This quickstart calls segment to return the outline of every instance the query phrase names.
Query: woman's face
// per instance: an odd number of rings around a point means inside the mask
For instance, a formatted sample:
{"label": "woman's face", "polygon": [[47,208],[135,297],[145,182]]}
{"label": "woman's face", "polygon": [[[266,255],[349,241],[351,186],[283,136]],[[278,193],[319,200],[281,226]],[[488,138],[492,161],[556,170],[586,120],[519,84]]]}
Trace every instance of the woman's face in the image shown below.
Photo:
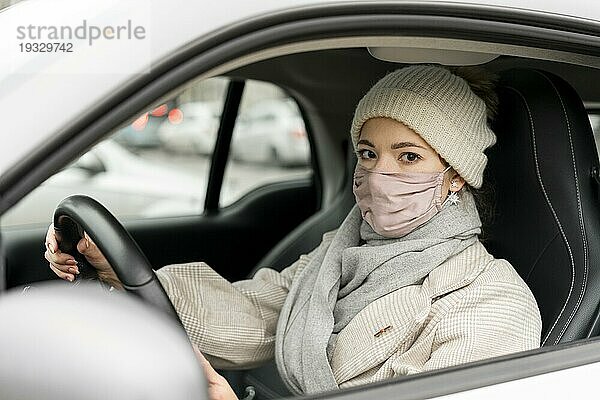
{"label": "woman's face", "polygon": [[[415,132],[400,122],[389,118],[378,117],[367,120],[362,127],[357,147],[358,163],[369,170],[375,170],[387,172],[442,172],[446,167],[437,152],[430,146]],[[459,191],[466,182],[451,168],[445,175],[442,190],[442,202],[449,191]],[[450,183],[453,179],[458,185],[450,188]]]}

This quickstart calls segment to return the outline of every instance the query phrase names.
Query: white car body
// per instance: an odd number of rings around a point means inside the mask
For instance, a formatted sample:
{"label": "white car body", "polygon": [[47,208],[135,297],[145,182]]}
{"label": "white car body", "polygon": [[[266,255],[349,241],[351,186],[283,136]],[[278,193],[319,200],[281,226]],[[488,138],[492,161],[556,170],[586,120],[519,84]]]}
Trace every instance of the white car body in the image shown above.
{"label": "white car body", "polygon": [[[3,115],[2,144],[0,148],[0,182],[8,178],[12,169],[36,152],[38,148],[50,144],[61,145],[67,140],[62,135],[65,129],[76,123],[99,103],[149,69],[156,68],[168,55],[185,50],[192,42],[204,40],[225,27],[230,27],[261,15],[272,14],[294,7],[324,5],[322,0],[281,0],[204,2],[176,0],[167,3],[151,0],[146,2],[145,9],[131,9],[130,14],[135,21],[137,11],[140,19],[146,18],[148,9],[152,10],[149,28],[152,32],[151,44],[147,52],[137,54],[135,48],[100,46],[93,52],[78,52],[67,56],[57,53],[49,57],[42,55],[34,56],[36,73],[12,73],[22,67],[17,59],[4,56],[0,58],[0,109]],[[566,365],[549,373],[500,383],[507,372],[499,369],[493,386],[472,389],[431,398],[450,399],[543,397],[550,399],[564,399],[568,396],[592,396],[597,390],[594,379],[600,369],[600,363],[595,359],[587,362],[582,355],[581,362],[574,362],[575,368]],[[556,14],[570,20],[600,24],[600,7],[597,2],[587,1],[540,0],[536,1],[502,0],[460,0],[444,2],[519,9]],[[52,7],[53,2],[28,1],[0,11],[0,37],[13,37],[14,22],[43,13],[60,13],[62,9]],[[124,2],[91,0],[85,2],[85,11],[97,10],[97,16],[117,14]],[[362,394],[371,398],[393,397],[394,390],[404,390],[401,383],[396,386],[379,386]],[[0,43],[1,54],[11,54],[13,41],[4,41]],[[86,67],[103,70],[123,72],[103,73],[86,73]],[[82,69],[82,73],[64,74],[56,71],[70,70],[78,66]],[[359,399],[362,391],[356,390],[348,396]],[[77,1],[72,0],[73,12],[78,13]],[[132,120],[140,110],[130,109]],[[487,383],[465,382],[474,385],[491,385]],[[582,354],[589,344],[580,344]],[[212,72],[217,74],[228,68],[223,67]],[[60,112],[53,106],[60,102]],[[11,204],[14,199],[0,199]]]}

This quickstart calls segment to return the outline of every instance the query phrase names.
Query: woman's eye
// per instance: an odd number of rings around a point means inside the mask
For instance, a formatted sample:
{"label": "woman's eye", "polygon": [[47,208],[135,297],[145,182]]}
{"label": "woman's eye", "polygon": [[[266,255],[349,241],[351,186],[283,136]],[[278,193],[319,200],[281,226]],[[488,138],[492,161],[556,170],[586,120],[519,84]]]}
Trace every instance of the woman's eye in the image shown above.
{"label": "woman's eye", "polygon": [[376,154],[371,150],[367,149],[362,149],[364,150],[359,150],[357,151],[358,157],[365,160],[372,159],[376,158]]}
{"label": "woman's eye", "polygon": [[402,153],[400,156],[400,160],[407,163],[413,163],[417,161],[422,158],[419,154],[411,152],[405,152],[407,153]]}

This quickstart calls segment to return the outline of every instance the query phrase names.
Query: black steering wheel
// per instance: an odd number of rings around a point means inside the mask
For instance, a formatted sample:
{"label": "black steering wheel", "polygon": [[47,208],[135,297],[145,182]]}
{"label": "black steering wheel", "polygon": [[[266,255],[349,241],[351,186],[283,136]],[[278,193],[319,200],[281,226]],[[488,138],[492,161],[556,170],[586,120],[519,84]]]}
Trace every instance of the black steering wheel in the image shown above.
{"label": "black steering wheel", "polygon": [[[84,256],[79,253],[75,247],[77,243],[83,236],[83,230],[91,237],[108,261],[126,290],[140,297],[146,302],[151,304],[171,316],[181,325],[179,318],[166,293],[157,278],[148,260],[134,240],[120,223],[102,204],[88,196],[80,195],[74,195],[66,198],[60,202],[55,211],[53,220],[55,229],[59,237],[59,246],[61,250],[70,254],[80,261],[87,263]],[[80,269],[81,274],[91,278],[95,275],[95,269],[88,265],[87,271]]]}

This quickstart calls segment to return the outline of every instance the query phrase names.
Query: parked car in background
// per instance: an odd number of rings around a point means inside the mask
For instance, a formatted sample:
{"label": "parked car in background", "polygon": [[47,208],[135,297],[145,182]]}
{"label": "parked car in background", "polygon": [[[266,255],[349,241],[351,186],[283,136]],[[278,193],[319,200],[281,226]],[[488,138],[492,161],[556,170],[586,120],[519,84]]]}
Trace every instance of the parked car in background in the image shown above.
{"label": "parked car in background", "polygon": [[194,214],[202,210],[206,185],[202,176],[189,174],[142,158],[132,153],[114,141],[107,140],[100,143],[77,160],[47,180],[16,206],[2,216],[2,226],[8,226],[48,222],[55,208],[60,201],[71,194],[84,193],[91,195],[121,218],[136,217],[145,217]]}
{"label": "parked car in background", "polygon": [[161,104],[161,105],[141,115],[135,120],[120,130],[114,135],[114,139],[119,143],[133,150],[142,149],[155,148],[162,145],[158,132],[159,127],[165,120],[177,118],[177,110],[172,102]]}
{"label": "parked car in background", "polygon": [[157,133],[159,139],[163,147],[167,150],[179,153],[208,155],[212,153],[216,140],[222,104],[211,102],[188,102],[180,105],[171,112],[171,116],[162,122],[158,128]]}
{"label": "parked car in background", "polygon": [[257,162],[288,166],[307,165],[310,159],[310,148],[303,120],[296,104],[291,98],[265,100],[252,105],[247,111],[240,113],[232,138],[232,155],[235,160],[250,162]]}

